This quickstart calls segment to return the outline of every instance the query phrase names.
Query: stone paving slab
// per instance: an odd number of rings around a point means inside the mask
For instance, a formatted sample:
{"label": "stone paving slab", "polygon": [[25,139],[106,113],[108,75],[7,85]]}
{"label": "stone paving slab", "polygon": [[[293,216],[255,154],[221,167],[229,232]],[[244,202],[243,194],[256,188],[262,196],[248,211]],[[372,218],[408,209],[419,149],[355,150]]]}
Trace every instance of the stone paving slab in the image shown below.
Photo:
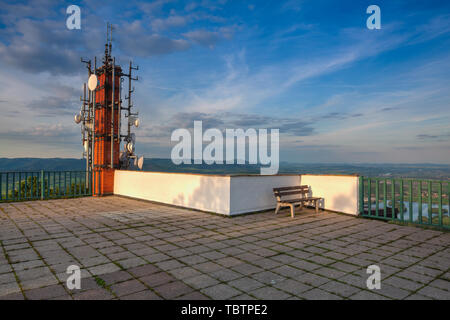
{"label": "stone paving slab", "polygon": [[[229,218],[191,210],[114,196],[102,198],[88,197],[84,198],[0,204],[0,300],[45,299],[105,300],[110,299],[154,300],[161,299],[228,299],[232,300],[251,299],[367,299],[371,300],[394,299],[418,300],[427,299],[450,299],[450,233],[364,219],[323,211],[316,215],[313,210],[305,209],[292,220],[287,210],[282,210],[278,215],[268,212]],[[70,290],[65,283],[69,276],[66,271],[71,264],[81,268],[81,289]],[[369,290],[366,284],[369,275],[366,268],[375,264],[381,268],[381,289]]]}

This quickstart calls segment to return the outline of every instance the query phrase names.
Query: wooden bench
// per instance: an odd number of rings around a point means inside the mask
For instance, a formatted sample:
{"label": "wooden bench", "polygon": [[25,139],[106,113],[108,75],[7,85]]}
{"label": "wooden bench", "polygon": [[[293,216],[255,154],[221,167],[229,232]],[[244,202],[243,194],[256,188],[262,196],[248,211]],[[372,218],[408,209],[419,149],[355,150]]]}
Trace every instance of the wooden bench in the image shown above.
{"label": "wooden bench", "polygon": [[[294,209],[295,205],[299,205],[301,209],[305,203],[307,205],[312,205],[312,203],[315,208],[317,214],[318,213],[319,207],[319,200],[324,199],[319,197],[309,197],[309,186],[305,185],[300,186],[286,187],[273,188],[273,192],[277,200],[277,204],[275,214],[277,214],[281,207],[289,206],[291,211],[291,217],[294,218]],[[288,196],[299,195],[298,197],[291,198]]]}

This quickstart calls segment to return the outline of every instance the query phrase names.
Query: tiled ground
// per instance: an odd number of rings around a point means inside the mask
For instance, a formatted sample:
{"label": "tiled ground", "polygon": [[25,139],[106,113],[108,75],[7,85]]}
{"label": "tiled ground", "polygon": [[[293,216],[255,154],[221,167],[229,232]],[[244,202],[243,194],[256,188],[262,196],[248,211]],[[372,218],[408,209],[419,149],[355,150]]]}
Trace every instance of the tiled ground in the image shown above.
{"label": "tiled ground", "polygon": [[[317,214],[307,210],[291,219],[287,210],[276,216],[272,212],[229,218],[183,209],[117,197],[104,197],[0,204],[0,299],[255,299],[450,299],[450,233],[396,225],[324,212]],[[382,270],[381,290],[368,290],[366,286],[366,266],[376,263]],[[81,290],[69,290],[66,286],[68,265],[79,265],[82,269]]]}

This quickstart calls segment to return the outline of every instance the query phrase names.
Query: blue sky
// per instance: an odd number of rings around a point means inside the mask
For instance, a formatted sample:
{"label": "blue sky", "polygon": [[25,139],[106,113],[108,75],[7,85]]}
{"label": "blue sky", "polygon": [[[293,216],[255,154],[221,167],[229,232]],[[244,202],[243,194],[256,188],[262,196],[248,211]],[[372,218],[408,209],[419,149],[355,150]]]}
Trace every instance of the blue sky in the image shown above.
{"label": "blue sky", "polygon": [[[193,128],[193,120],[203,120],[204,127],[229,128],[280,128],[280,160],[292,162],[351,162],[450,163],[450,3],[446,1],[183,1],[158,0],[152,2],[136,1],[44,1],[0,2],[0,157],[80,157],[82,150],[79,127],[73,123],[73,116],[79,109],[82,83],[87,80],[87,73],[79,59],[103,55],[107,20],[115,25],[113,53],[124,67],[130,59],[141,68],[138,73],[141,79],[136,85],[136,105],[141,115],[142,125],[137,131],[137,152],[148,157],[170,157],[172,131],[177,128]],[[66,30],[66,7],[76,3],[81,9],[81,30]],[[381,8],[381,30],[366,29],[366,8],[373,3]]]}

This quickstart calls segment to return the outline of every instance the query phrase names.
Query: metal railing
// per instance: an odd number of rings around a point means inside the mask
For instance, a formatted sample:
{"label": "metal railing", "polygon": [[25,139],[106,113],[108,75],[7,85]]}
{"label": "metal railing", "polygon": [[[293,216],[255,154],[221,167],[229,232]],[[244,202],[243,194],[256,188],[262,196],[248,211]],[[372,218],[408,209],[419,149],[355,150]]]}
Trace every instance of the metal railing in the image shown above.
{"label": "metal railing", "polygon": [[66,198],[88,196],[92,195],[92,182],[91,173],[84,171],[42,171],[16,172],[0,172],[0,202],[9,202],[35,200]]}
{"label": "metal railing", "polygon": [[432,226],[450,229],[450,210],[449,206],[450,190],[450,181],[429,180],[421,179],[406,179],[376,178],[360,177],[359,184],[359,207],[360,215],[366,217]]}

